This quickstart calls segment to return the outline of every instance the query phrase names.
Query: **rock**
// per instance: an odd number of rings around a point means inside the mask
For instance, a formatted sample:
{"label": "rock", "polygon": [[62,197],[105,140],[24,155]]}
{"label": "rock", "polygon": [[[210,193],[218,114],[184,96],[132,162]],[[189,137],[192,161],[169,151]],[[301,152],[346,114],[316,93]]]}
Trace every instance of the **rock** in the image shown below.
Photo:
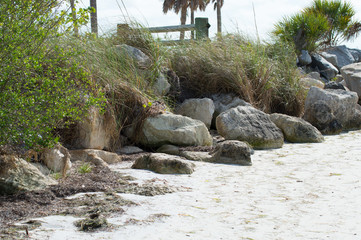
{"label": "rock", "polygon": [[101,159],[108,164],[112,164],[121,162],[122,160],[121,156],[118,155],[118,154],[106,151],[94,149],[82,149],[78,150],[71,150],[69,151],[71,155],[71,161],[87,161],[88,159],[92,159],[95,157],[97,157]]}
{"label": "rock", "polygon": [[338,72],[338,69],[325,59],[321,56],[318,54],[314,53],[310,56],[312,56],[312,62],[311,67],[320,69],[319,70],[320,74],[328,80],[330,80],[336,76]]}
{"label": "rock", "polygon": [[219,163],[234,164],[248,166],[252,165],[251,158],[251,154],[253,154],[253,150],[247,143],[235,140],[227,140],[220,143],[218,143],[214,150],[210,153],[213,157],[213,162]]}
{"label": "rock", "polygon": [[302,50],[300,55],[298,56],[299,64],[302,66],[308,65],[312,63],[312,59],[310,55],[307,50]]}
{"label": "rock", "polygon": [[312,78],[302,78],[300,79],[300,83],[305,89],[309,89],[313,86],[320,88],[324,88],[324,84],[325,85],[322,81]]}
{"label": "rock", "polygon": [[0,195],[4,195],[11,194],[21,191],[40,190],[45,188],[51,185],[56,185],[57,183],[55,180],[42,174],[36,167],[24,160],[10,155],[0,155]]}
{"label": "rock", "polygon": [[361,50],[359,49],[348,49],[350,53],[351,53],[355,60],[355,64],[356,63],[361,61]]}
{"label": "rock", "polygon": [[317,128],[324,134],[336,134],[343,130],[353,129],[354,127],[352,121],[357,113],[357,102],[358,98],[356,93],[342,90],[338,89],[321,89],[312,87],[308,93],[305,103],[305,112],[303,118]]}
{"label": "rock", "polygon": [[44,149],[41,155],[41,159],[43,162],[51,171],[56,172],[61,172],[64,178],[66,176],[66,172],[70,169],[72,165],[70,159],[70,155],[68,150],[59,144],[57,144],[54,148],[50,149]]}
{"label": "rock", "polygon": [[346,83],[347,88],[357,93],[359,98],[361,98],[361,63],[357,63],[349,65],[342,67],[341,69],[341,73]]}
{"label": "rock", "polygon": [[329,49],[327,49],[327,51],[321,53],[322,56],[329,62],[333,65],[339,70],[343,67],[350,64],[353,64],[355,61],[354,57],[345,45],[341,45],[343,46],[336,46]]}
{"label": "rock", "polygon": [[213,156],[207,152],[191,151],[182,151],[178,154],[183,157],[189,160],[195,161],[208,162],[215,162],[215,160]]}
{"label": "rock", "polygon": [[163,96],[167,94],[170,90],[171,86],[168,82],[167,78],[163,75],[165,74],[160,73],[160,74],[154,83],[153,88],[156,94],[160,96]]}
{"label": "rock", "polygon": [[121,154],[127,154],[127,155],[140,153],[144,152],[141,148],[134,146],[125,146],[121,148],[118,152]]}
{"label": "rock", "polygon": [[138,158],[132,166],[133,169],[145,169],[153,171],[157,173],[164,174],[190,174],[194,172],[195,164],[188,162],[177,156],[170,155],[161,153],[153,153],[151,154],[142,156]]}
{"label": "rock", "polygon": [[324,89],[337,89],[346,90],[342,83],[339,83],[331,81],[327,83],[326,83],[324,87]]}
{"label": "rock", "polygon": [[263,112],[252,107],[242,106],[238,106],[240,107],[233,108],[221,114],[217,117],[216,122],[217,129],[219,134],[224,137],[228,140],[234,140],[245,141],[249,143],[253,148],[258,149],[280,148],[283,144],[283,135],[280,129],[271,121],[269,116]]}
{"label": "rock", "polygon": [[215,110],[213,116],[212,125],[215,129],[216,125],[216,117],[218,117],[221,113],[233,108],[240,106],[252,106],[252,105],[236,96],[233,94],[228,94],[218,93],[220,94],[215,94],[210,97],[213,101],[215,106]]}
{"label": "rock", "polygon": [[139,49],[125,44],[120,44],[122,45],[116,45],[115,47],[119,52],[120,50],[120,57],[124,56],[121,54],[125,54],[127,55],[135,61],[139,67],[144,68],[146,68],[150,66],[152,62],[150,58],[140,50]]}
{"label": "rock", "polygon": [[307,74],[306,78],[311,78],[319,80],[321,80],[320,74],[321,73],[317,72],[313,71],[315,72],[311,72]]}
{"label": "rock", "polygon": [[145,146],[154,147],[159,147],[165,144],[171,144],[181,146],[208,146],[212,145],[212,138],[207,128],[203,122],[189,118],[184,116],[168,113],[164,113],[153,117],[148,117],[144,122],[141,132],[140,143]]}
{"label": "rock", "polygon": [[164,153],[174,155],[178,155],[180,154],[180,150],[179,147],[172,145],[167,144],[165,145],[164,145],[157,149],[156,152],[160,153]]}
{"label": "rock", "polygon": [[202,121],[206,126],[209,129],[211,125],[213,113],[214,113],[215,108],[214,104],[212,100],[208,98],[197,99],[195,98],[185,100],[176,110],[176,113],[181,115],[190,117],[190,118]]}
{"label": "rock", "polygon": [[316,143],[323,142],[324,138],[319,130],[306,121],[300,118],[289,116],[282,114],[275,113],[270,115],[271,120],[276,124],[276,126],[282,130],[284,137],[288,142],[297,143]]}
{"label": "rock", "polygon": [[101,114],[98,108],[91,107],[89,111],[89,116],[82,121],[77,124],[77,128],[76,140],[73,148],[98,149],[111,149],[112,139],[118,136],[118,132],[116,128],[116,122],[114,118],[107,111],[105,114]]}

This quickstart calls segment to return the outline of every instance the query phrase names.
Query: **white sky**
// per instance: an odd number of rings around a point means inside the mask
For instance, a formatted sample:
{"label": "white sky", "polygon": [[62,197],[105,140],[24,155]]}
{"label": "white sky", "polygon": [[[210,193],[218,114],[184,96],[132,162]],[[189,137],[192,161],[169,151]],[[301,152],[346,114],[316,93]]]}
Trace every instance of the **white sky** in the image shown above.
{"label": "white sky", "polygon": [[[224,0],[224,5],[222,9],[223,32],[228,32],[230,33],[238,31],[245,33],[255,38],[256,33],[252,3],[253,3],[255,10],[257,26],[261,39],[267,39],[268,33],[272,31],[274,24],[281,20],[285,16],[289,16],[298,12],[312,3],[312,0]],[[100,31],[104,31],[115,30],[117,23],[123,23],[125,15],[129,14],[130,18],[139,22],[143,25],[151,27],[176,25],[180,24],[179,16],[172,12],[168,12],[167,14],[163,14],[162,10],[163,0],[123,0],[126,10],[124,8],[121,0],[97,0],[98,14],[98,19],[100,27]],[[213,10],[213,5],[209,4],[205,12],[196,12],[195,17],[208,17],[211,25],[210,32],[210,37],[213,37],[216,32],[217,27],[216,16],[216,11]],[[361,21],[361,0],[349,0],[356,12],[355,19]],[[351,42],[342,43],[350,47],[361,49],[361,36]],[[89,6],[89,0],[80,0],[80,6]],[[171,37],[175,37],[176,33],[172,33]],[[189,23],[189,18],[186,23]]]}

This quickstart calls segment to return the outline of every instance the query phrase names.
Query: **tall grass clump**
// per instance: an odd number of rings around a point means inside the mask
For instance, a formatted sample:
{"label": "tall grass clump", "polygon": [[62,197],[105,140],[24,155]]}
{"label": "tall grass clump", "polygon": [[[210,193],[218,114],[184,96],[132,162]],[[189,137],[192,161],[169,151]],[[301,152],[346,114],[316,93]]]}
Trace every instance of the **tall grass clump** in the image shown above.
{"label": "tall grass clump", "polygon": [[[156,105],[151,103],[157,100],[162,100],[153,91],[153,85],[162,70],[163,61],[160,47],[158,43],[152,38],[151,34],[142,28],[137,26],[135,30],[130,28],[120,34],[110,34],[96,38],[75,38],[65,44],[70,44],[79,48],[83,53],[78,60],[86,71],[90,73],[94,82],[104,91],[107,103],[106,106],[106,112],[111,115],[116,120],[118,132],[114,133],[114,139],[118,138],[120,131],[126,127],[132,125],[138,129],[143,119],[148,116],[154,114],[159,110]],[[145,64],[139,64],[129,53],[124,46],[124,44],[140,49],[149,57],[150,61]]]}
{"label": "tall grass clump", "polygon": [[299,77],[296,68],[296,58],[293,47],[285,45],[259,43],[238,34],[225,36],[214,41],[209,41],[195,42],[188,45],[178,46],[171,51],[171,65],[184,84],[190,89],[194,91],[200,96],[208,96],[215,93],[233,93],[237,95],[254,106],[266,112],[279,112],[294,115],[300,115],[303,108],[303,96],[298,81]]}

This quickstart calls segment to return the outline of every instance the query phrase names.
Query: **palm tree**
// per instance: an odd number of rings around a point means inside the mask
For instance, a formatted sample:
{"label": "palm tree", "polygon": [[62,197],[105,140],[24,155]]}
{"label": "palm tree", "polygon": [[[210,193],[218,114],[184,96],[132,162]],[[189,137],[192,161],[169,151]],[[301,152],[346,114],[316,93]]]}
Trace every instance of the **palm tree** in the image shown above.
{"label": "palm tree", "polygon": [[[191,10],[191,24],[194,24],[194,11],[198,9],[202,10],[204,11],[209,1],[207,0],[164,0],[163,7],[163,12],[166,13],[170,10],[174,10],[177,15],[181,10],[181,16],[180,21],[181,19],[181,25],[185,25],[186,21],[187,13],[187,9],[190,8]],[[184,38],[184,31],[181,31],[180,35],[180,39],[183,40]]]}
{"label": "palm tree", "polygon": [[351,4],[346,2],[342,2],[339,0],[314,0],[311,6],[305,9],[306,12],[310,12],[315,14],[324,15],[328,20],[330,28],[328,32],[325,35],[323,44],[327,46],[335,45],[341,40],[349,40],[357,36],[361,31],[361,22],[355,21],[353,19],[355,12]]}
{"label": "palm tree", "polygon": [[217,32],[220,33],[222,32],[222,28],[221,11],[222,6],[223,8],[224,0],[212,0],[212,3],[214,3],[214,9],[217,10]]}

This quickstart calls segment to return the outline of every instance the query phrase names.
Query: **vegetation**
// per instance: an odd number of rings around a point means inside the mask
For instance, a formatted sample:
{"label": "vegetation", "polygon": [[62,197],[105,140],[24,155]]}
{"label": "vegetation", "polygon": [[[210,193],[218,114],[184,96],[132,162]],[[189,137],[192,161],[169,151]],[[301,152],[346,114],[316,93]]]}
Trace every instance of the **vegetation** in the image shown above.
{"label": "vegetation", "polygon": [[75,48],[59,46],[58,42],[66,38],[66,31],[62,30],[68,15],[64,12],[59,11],[57,0],[3,0],[0,6],[0,103],[0,144],[6,144],[21,145],[27,148],[32,148],[40,146],[46,146],[55,142],[57,137],[53,134],[54,129],[61,127],[80,119],[87,111],[88,106],[101,103],[101,97],[95,89],[93,84],[89,80],[89,76],[73,59],[79,53]]}
{"label": "vegetation", "polygon": [[304,49],[312,52],[318,49],[335,45],[344,40],[349,40],[357,36],[361,29],[361,22],[353,20],[355,12],[350,4],[346,2],[342,2],[338,0],[314,0],[311,6],[306,8],[301,12],[290,17],[286,17],[281,21],[275,25],[275,30],[273,31],[273,35],[278,36],[281,40],[294,43],[297,50],[299,52]]}
{"label": "vegetation", "polygon": [[171,66],[182,80],[182,84],[186,85],[190,89],[196,92],[198,96],[207,96],[211,94],[220,92],[227,93],[234,93],[260,109],[267,112],[280,112],[299,116],[303,108],[303,95],[298,82],[299,77],[295,66],[296,56],[292,47],[286,45],[272,44],[262,44],[238,35],[229,35],[215,41],[198,42],[174,48],[171,54]]}

